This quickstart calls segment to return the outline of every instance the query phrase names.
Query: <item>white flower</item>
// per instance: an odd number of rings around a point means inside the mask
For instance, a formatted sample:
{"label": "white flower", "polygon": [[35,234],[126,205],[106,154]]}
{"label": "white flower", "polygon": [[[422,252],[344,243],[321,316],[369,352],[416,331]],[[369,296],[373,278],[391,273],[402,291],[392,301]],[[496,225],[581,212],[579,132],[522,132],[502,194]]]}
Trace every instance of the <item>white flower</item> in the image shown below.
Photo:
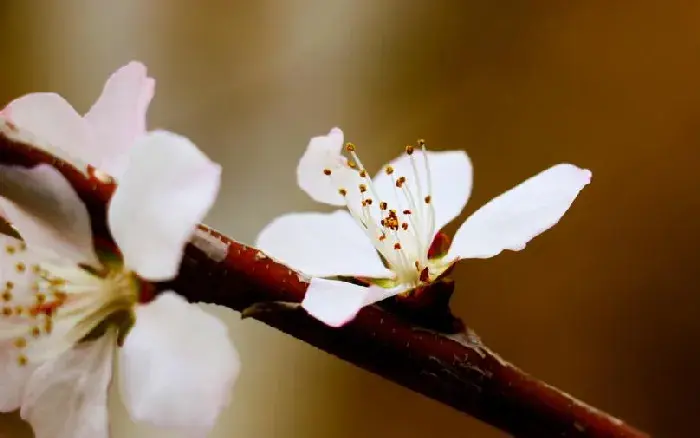
{"label": "white flower", "polygon": [[[100,167],[119,170],[120,182],[108,206],[107,220],[114,245],[94,240],[87,208],[63,176],[51,166],[40,165],[30,169],[0,165],[0,212],[20,233],[23,241],[5,235],[0,238],[0,411],[20,410],[22,417],[30,422],[37,438],[108,438],[107,390],[111,381],[113,355],[118,355],[122,399],[133,419],[197,436],[205,436],[226,404],[240,368],[238,356],[229,339],[225,326],[216,318],[168,290],[155,296],[153,282],[170,280],[177,274],[186,242],[215,200],[219,187],[221,169],[184,138],[161,130],[124,140],[100,162]],[[0,120],[3,133],[25,137],[23,130]],[[119,120],[118,111],[135,111],[131,105],[118,105],[111,114]],[[24,125],[43,126],[26,118]],[[85,144],[98,150],[102,144]],[[52,137],[41,139],[52,145]]]}
{"label": "white flower", "polygon": [[[555,165],[490,201],[465,221],[458,230],[448,251],[446,237],[438,231],[461,213],[472,189],[472,165],[464,151],[428,152],[422,140],[417,148],[408,145],[404,154],[390,163],[372,179],[367,173],[352,144],[345,145],[342,131],[335,127],[328,135],[312,138],[298,166],[297,175],[299,186],[316,201],[347,208],[330,213],[291,213],[275,219],[258,235],[257,246],[279,260],[313,277],[302,305],[310,314],[331,326],[340,326],[352,319],[361,308],[392,296],[408,292],[437,280],[459,259],[492,257],[504,250],[520,251],[531,239],[556,224],[591,178],[591,172],[569,164]],[[339,277],[353,277],[370,284],[366,287],[332,279]],[[344,150],[350,157],[349,161],[343,154]]]}

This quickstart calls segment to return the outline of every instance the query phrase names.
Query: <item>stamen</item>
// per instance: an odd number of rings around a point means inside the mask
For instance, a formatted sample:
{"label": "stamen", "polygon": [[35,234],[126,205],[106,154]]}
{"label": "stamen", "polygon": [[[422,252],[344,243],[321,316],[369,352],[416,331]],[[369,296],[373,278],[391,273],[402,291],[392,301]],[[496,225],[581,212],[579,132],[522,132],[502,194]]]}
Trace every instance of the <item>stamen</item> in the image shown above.
{"label": "stamen", "polygon": [[402,188],[404,183],[406,182],[406,177],[402,176],[396,180],[396,184],[395,182],[397,188]]}
{"label": "stamen", "polygon": [[330,169],[327,168],[323,170],[324,175],[329,176],[331,176],[332,173],[331,169]]}
{"label": "stamen", "polygon": [[388,206],[387,202],[382,202],[384,201],[380,202],[380,209],[384,211],[385,210],[387,210]]}
{"label": "stamen", "polygon": [[405,147],[405,151],[409,156],[413,154],[414,150],[414,147],[412,145],[408,145]]}
{"label": "stamen", "polygon": [[401,224],[401,226],[404,231],[409,229],[409,224],[405,222]]}
{"label": "stamen", "polygon": [[347,194],[347,193],[346,189],[340,188],[338,191],[341,196],[345,197]]}
{"label": "stamen", "polygon": [[394,244],[394,249],[396,250],[400,250],[402,248],[400,242],[399,244],[398,242]]}
{"label": "stamen", "polygon": [[392,175],[394,171],[393,167],[391,166],[386,166],[385,171],[387,175]]}

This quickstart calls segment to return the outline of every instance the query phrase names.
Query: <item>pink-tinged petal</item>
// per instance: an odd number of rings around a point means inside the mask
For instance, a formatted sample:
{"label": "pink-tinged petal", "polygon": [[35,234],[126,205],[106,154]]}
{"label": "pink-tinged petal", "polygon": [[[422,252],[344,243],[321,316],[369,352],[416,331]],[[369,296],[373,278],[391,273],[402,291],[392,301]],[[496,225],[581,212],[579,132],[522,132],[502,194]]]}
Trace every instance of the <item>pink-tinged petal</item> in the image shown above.
{"label": "pink-tinged petal", "polygon": [[30,169],[10,166],[0,166],[0,206],[6,219],[18,230],[27,244],[35,250],[40,250],[50,256],[58,257],[67,262],[82,263],[92,266],[100,266],[93,247],[90,219],[86,207],[67,180],[55,169],[48,165],[43,164]]}
{"label": "pink-tinged petal", "polygon": [[67,101],[56,93],[30,93],[13,101],[2,111],[3,116],[19,129],[28,131],[40,141],[39,145],[50,145],[49,152],[72,164],[88,163],[92,147],[90,133],[84,120]]}
{"label": "pink-tinged petal", "polygon": [[131,62],[113,73],[106,83],[101,95],[85,116],[85,120],[93,132],[95,141],[93,154],[89,163],[116,178],[120,178],[126,167],[129,149],[134,146],[137,137],[145,133],[147,109],[154,94],[155,81],[147,76],[146,66],[138,62]]}
{"label": "pink-tinged petal", "polygon": [[367,236],[347,212],[339,210],[332,213],[294,213],[281,216],[272,221],[262,230],[257,239],[256,247],[284,263],[308,275],[322,277],[339,275],[378,278],[389,278],[393,275],[391,271],[385,268],[377,252]]}
{"label": "pink-tinged petal", "polygon": [[[431,234],[425,237],[431,241],[435,233],[459,215],[465,206],[472,190],[473,170],[471,162],[467,154],[463,151],[442,151],[438,152],[428,151],[425,154],[421,151],[417,150],[410,156],[405,153],[388,164],[394,169],[393,175],[389,175],[382,169],[373,180],[374,186],[381,199],[389,203],[389,207],[401,211],[405,209],[413,210],[413,206],[408,203],[402,192],[396,190],[395,181],[402,176],[406,178],[405,185],[414,196],[421,209],[426,209],[425,198],[429,193],[435,216],[432,227],[426,227],[426,232]],[[430,177],[430,188],[428,184],[428,173]],[[401,207],[391,207],[398,203]]]}
{"label": "pink-tinged petal", "polygon": [[[347,159],[341,154],[344,144],[344,134],[339,128],[333,128],[328,135],[315,137],[311,139],[297,167],[297,178],[299,186],[313,199],[319,202],[337,206],[345,206],[345,200],[339,193],[340,183],[338,178],[345,182],[356,174],[346,167]],[[327,171],[332,171],[329,176]],[[352,187],[344,187],[348,190]]]}
{"label": "pink-tinged petal", "polygon": [[447,255],[448,259],[465,258],[488,258],[496,255],[504,250],[521,251],[531,239],[555,225],[569,208],[581,190],[590,182],[591,172],[569,164],[558,164],[530,178],[519,185],[495,198],[474,213],[458,230]]}
{"label": "pink-tinged petal", "polygon": [[228,404],[232,388],[240,371],[240,359],[229,338],[226,326],[216,318],[172,292],[165,292],[149,304],[137,308],[135,325],[127,336],[119,357],[120,389],[126,408],[134,420],[147,422],[157,426],[189,432],[193,436],[206,436],[224,407]]}
{"label": "pink-tinged petal", "polygon": [[111,377],[113,351],[116,344],[116,336],[110,331],[100,339],[90,342],[82,343],[53,360],[42,364],[32,375],[27,386],[20,413],[23,418],[31,424],[36,438],[109,438],[107,402],[107,392]]}
{"label": "pink-tinged petal", "polygon": [[345,282],[316,278],[312,278],[301,306],[312,316],[331,327],[339,327],[354,319],[358,312],[364,307],[385,299],[399,294],[409,289],[407,285],[401,285],[388,289],[377,286],[364,287]]}
{"label": "pink-tinged petal", "polygon": [[21,406],[22,398],[27,383],[35,367],[27,365],[20,366],[18,361],[19,349],[10,342],[0,342],[0,412],[10,412],[16,410]]}
{"label": "pink-tinged petal", "polygon": [[202,220],[214,202],[219,189],[221,170],[220,166],[212,162],[188,139],[166,131],[154,131],[139,138],[135,147],[131,150],[129,164],[113,196],[108,209],[108,220],[112,234],[124,257],[126,265],[148,280],[159,281],[170,279],[176,275],[185,245],[194,231],[196,224]]}

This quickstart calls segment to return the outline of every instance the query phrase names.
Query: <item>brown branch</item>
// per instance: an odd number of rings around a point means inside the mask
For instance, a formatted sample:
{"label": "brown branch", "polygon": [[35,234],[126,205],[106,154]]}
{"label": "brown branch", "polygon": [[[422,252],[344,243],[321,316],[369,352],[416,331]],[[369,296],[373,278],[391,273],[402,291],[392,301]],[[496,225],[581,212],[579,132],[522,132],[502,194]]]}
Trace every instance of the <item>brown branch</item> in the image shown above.
{"label": "brown branch", "polygon": [[[502,359],[483,344],[473,332],[468,329],[457,335],[445,335],[419,328],[378,306],[363,309],[354,321],[340,329],[329,328],[310,317],[301,310],[281,310],[255,313],[254,317],[275,328],[363,368],[459,410],[518,437],[617,437],[639,438],[647,435],[604,413],[528,375]],[[187,249],[179,277],[170,285],[190,301],[215,303],[241,312],[256,303],[278,302],[300,302],[308,285],[306,278],[255,249],[236,242],[204,226],[200,226]],[[65,163],[26,144],[11,140],[3,135],[0,139],[0,164],[32,166],[42,163],[51,164],[65,175],[86,203],[91,214],[95,234],[109,239],[105,222],[105,208],[115,186],[84,175]]]}

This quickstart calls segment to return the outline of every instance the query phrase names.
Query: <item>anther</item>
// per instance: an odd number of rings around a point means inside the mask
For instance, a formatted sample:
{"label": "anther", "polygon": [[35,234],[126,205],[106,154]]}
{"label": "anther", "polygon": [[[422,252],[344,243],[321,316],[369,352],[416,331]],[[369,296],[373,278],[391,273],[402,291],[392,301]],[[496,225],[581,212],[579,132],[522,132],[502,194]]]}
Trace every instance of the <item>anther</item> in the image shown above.
{"label": "anther", "polygon": [[400,250],[401,248],[401,244],[397,242],[397,243],[394,244],[394,249],[396,250]]}
{"label": "anther", "polygon": [[7,291],[3,292],[1,297],[4,302],[7,302],[11,301],[13,297],[12,293],[6,290]]}
{"label": "anther", "polygon": [[42,304],[46,302],[46,295],[39,293],[40,294],[36,294],[35,296],[37,303],[41,305]]}
{"label": "anther", "polygon": [[35,326],[33,327],[32,328],[31,334],[34,338],[38,338],[41,334],[41,330],[39,327]]}
{"label": "anther", "polygon": [[16,270],[20,273],[22,273],[26,271],[26,264],[22,262],[18,262],[16,265]]}
{"label": "anther", "polygon": [[425,147],[426,143],[427,142],[423,139],[418,139],[417,141],[418,145],[422,148]]}
{"label": "anther", "polygon": [[424,198],[425,203],[427,204],[431,203],[431,199],[432,199],[430,195],[429,195]]}
{"label": "anther", "polygon": [[18,365],[21,366],[26,366],[28,362],[27,356],[21,355],[18,358]]}
{"label": "anther", "polygon": [[348,167],[352,169],[356,169],[357,168],[357,164],[353,161],[348,161],[347,163]]}
{"label": "anther", "polygon": [[429,270],[426,266],[421,272],[419,278],[421,282],[428,282],[429,280]]}
{"label": "anther", "polygon": [[16,248],[15,247],[11,245],[7,245],[6,248],[6,252],[11,255],[15,253],[16,252]]}
{"label": "anther", "polygon": [[379,204],[381,210],[385,210],[389,207],[388,206],[387,202],[380,202],[380,206]]}
{"label": "anther", "polygon": [[11,281],[7,281],[6,284],[6,288],[8,291],[13,289],[14,287],[14,283]]}
{"label": "anther", "polygon": [[347,193],[346,189],[340,188],[338,191],[341,196],[346,196],[347,194]]}
{"label": "anther", "polygon": [[405,153],[406,151],[407,155],[412,155],[414,151],[414,146],[410,145],[407,145],[405,148]]}
{"label": "anther", "polygon": [[405,211],[404,209],[402,213],[405,215],[409,215],[411,214],[411,210],[407,209]]}
{"label": "anther", "polygon": [[332,170],[327,168],[323,170],[324,175],[329,176],[332,174]]}
{"label": "anther", "polygon": [[14,342],[14,346],[17,348],[25,348],[27,344],[27,342],[25,338],[16,338]]}
{"label": "anther", "polygon": [[401,188],[406,181],[406,179],[403,175],[396,180],[396,187]]}
{"label": "anther", "polygon": [[347,143],[345,147],[347,152],[354,152],[356,150],[355,145],[351,143]]}
{"label": "anther", "polygon": [[386,166],[385,171],[387,175],[389,175],[393,174],[394,170],[392,166]]}
{"label": "anther", "polygon": [[362,193],[366,192],[367,188],[368,187],[364,184],[360,184],[359,187],[360,192]]}
{"label": "anther", "polygon": [[401,224],[401,226],[404,231],[408,229],[409,228],[409,224],[405,222]]}
{"label": "anther", "polygon": [[363,169],[359,171],[359,176],[363,178],[366,178],[367,177],[367,173],[365,169]]}
{"label": "anther", "polygon": [[13,313],[13,312],[12,308],[8,307],[3,307],[2,310],[2,315],[4,316],[8,316],[8,317],[12,315]]}

